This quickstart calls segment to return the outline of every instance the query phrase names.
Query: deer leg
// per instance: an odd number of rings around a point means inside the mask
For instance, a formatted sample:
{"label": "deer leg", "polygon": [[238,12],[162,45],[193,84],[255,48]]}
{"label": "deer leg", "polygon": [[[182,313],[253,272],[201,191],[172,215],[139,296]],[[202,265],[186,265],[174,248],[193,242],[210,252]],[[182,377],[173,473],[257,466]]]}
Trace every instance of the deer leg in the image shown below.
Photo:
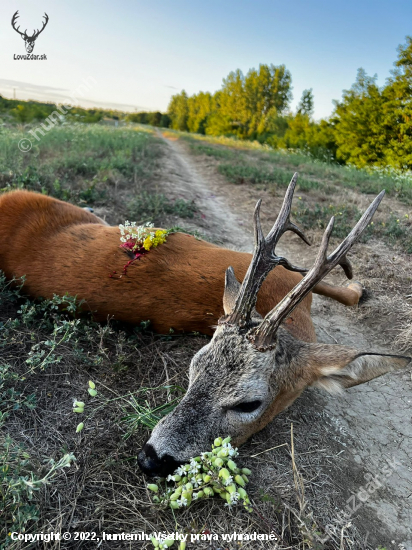
{"label": "deer leg", "polygon": [[312,292],[317,294],[331,298],[347,306],[357,305],[363,293],[363,288],[360,282],[353,282],[349,283],[346,287],[340,287],[327,284],[328,283],[320,282],[313,288]]}

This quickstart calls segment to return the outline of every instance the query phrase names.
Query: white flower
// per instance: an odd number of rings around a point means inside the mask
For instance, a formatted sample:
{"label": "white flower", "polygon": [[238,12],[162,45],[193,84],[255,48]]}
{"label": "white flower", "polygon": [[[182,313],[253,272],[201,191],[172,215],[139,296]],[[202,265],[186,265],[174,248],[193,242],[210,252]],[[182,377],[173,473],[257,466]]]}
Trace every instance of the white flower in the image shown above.
{"label": "white flower", "polygon": [[238,502],[240,496],[239,493],[235,492],[230,494],[230,502],[225,504],[225,506],[231,507],[232,505],[236,505]]}
{"label": "white flower", "polygon": [[173,475],[168,475],[168,478],[167,476],[166,481],[175,481],[175,479]]}
{"label": "white flower", "polygon": [[234,457],[238,456],[239,452],[238,454],[238,449],[236,448],[231,448],[229,451],[229,456]]}
{"label": "white flower", "polygon": [[176,501],[180,508],[182,506],[187,506],[187,500],[186,498],[182,496],[181,499],[176,500]]}
{"label": "white flower", "polygon": [[189,477],[189,481],[195,486],[198,486],[198,482],[194,476],[190,478]]}
{"label": "white flower", "polygon": [[233,481],[233,478],[234,477],[230,476],[229,477],[225,479],[224,484],[225,486],[229,486]]}
{"label": "white flower", "polygon": [[230,496],[231,504],[237,504],[238,501],[240,496],[238,492],[233,492],[235,493],[231,493],[231,498]]}
{"label": "white flower", "polygon": [[196,475],[197,474],[201,467],[201,465],[193,459],[191,459],[190,464],[189,473]]}
{"label": "white flower", "polygon": [[230,442],[226,442],[228,443],[223,443],[223,447],[228,449],[228,455],[231,456],[237,456],[237,448],[233,448]]}
{"label": "white flower", "polygon": [[186,471],[183,466],[183,465],[179,467],[175,470],[175,474],[182,476],[184,476],[186,475]]}
{"label": "white flower", "polygon": [[127,219],[124,224],[119,224],[119,229],[121,234],[120,238],[121,242],[128,242],[129,240],[133,240],[142,243],[146,237],[150,235],[150,236],[154,237],[154,232],[148,231],[155,226],[153,223],[147,223],[140,226],[136,226],[136,222],[129,222]]}

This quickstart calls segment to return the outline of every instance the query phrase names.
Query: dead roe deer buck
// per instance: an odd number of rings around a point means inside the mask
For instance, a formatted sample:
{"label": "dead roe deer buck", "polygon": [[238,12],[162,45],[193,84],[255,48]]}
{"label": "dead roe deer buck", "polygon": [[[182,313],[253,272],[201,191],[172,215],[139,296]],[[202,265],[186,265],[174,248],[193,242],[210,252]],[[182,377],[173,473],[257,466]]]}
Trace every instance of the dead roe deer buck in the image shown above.
{"label": "dead roe deer buck", "polygon": [[[30,296],[49,298],[67,293],[85,301],[83,307],[92,311],[95,319],[105,321],[108,317],[136,324],[149,318],[155,331],[166,333],[172,328],[177,331],[197,331],[213,335],[211,342],[196,354],[191,364],[188,392],[175,410],[158,424],[139,457],[140,467],[148,474],[164,474],[208,446],[217,435],[231,435],[236,446],[262,428],[276,415],[293,402],[308,385],[318,385],[330,390],[353,386],[408,364],[410,358],[362,353],[347,347],[315,344],[316,336],[310,315],[311,292],[330,297],[346,305],[357,304],[362,294],[361,284],[353,283],[344,289],[319,282],[333,267],[340,264],[350,279],[353,273],[345,255],[370,221],[382,198],[383,191],[375,200],[350,234],[331,256],[326,257],[326,251],[333,224],[333,219],[327,229],[314,267],[302,278],[304,270],[294,266],[273,251],[283,232],[291,230],[307,242],[303,234],[290,220],[291,201],[297,178],[296,173],[289,186],[278,219],[265,240],[262,234],[259,218],[259,202],[255,212],[255,231],[256,243],[254,255],[227,250],[182,233],[169,234],[166,243],[131,264],[124,275],[124,266],[128,259],[127,251],[120,247],[120,229],[106,225],[97,216],[80,208],[46,196],[26,191],[11,191],[0,196],[0,268],[9,279],[25,276],[24,289]],[[243,281],[241,286],[233,273]]]}
{"label": "dead roe deer buck", "polygon": [[335,392],[363,383],[391,371],[405,367],[410,361],[409,357],[364,352],[345,346],[316,344],[311,324],[304,341],[297,338],[286,321],[324,277],[339,263],[347,266],[346,254],[370,222],[384,195],[384,190],[379,194],[344,241],[327,257],[327,249],[334,222],[332,218],[324,234],[314,265],[296,285],[282,297],[277,294],[277,304],[262,317],[255,308],[260,287],[272,269],[280,265],[290,270],[298,270],[285,259],[276,255],[275,248],[284,231],[291,230],[302,236],[298,228],[290,222],[290,211],[296,179],[296,174],[290,184],[277,220],[265,239],[262,232],[259,213],[260,200],[256,207],[254,216],[255,238],[254,255],[241,285],[238,281],[231,266],[227,269],[223,299],[224,311],[211,341],[194,356],[190,366],[188,391],[178,406],[158,423],[138,457],[140,468],[148,475],[166,475],[174,471],[176,467],[208,448],[217,436],[231,436],[234,445],[240,445],[254,433],[262,429],[278,414],[292,404],[307,386],[317,386]]}

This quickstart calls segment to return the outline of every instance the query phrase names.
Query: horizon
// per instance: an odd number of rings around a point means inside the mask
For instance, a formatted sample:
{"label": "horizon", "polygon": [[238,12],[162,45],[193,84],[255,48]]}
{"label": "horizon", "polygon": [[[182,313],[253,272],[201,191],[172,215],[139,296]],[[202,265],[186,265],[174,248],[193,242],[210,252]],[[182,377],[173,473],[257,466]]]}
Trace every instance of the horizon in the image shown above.
{"label": "horizon", "polygon": [[[300,0],[285,5],[279,1],[235,2],[231,0],[222,6],[214,0],[205,5],[184,0],[176,0],[173,5],[165,0],[157,0],[149,6],[141,1],[124,0],[115,6],[105,0],[99,2],[92,0],[85,5],[76,0],[69,6],[61,1],[45,0],[41,5],[23,0],[18,4],[0,7],[1,31],[0,35],[2,76],[0,80],[0,95],[12,99],[28,100],[61,103],[77,89],[85,79],[94,79],[95,83],[85,96],[78,97],[78,105],[86,108],[113,109],[127,112],[144,111],[166,111],[171,96],[184,89],[189,95],[203,91],[214,92],[220,89],[224,77],[238,68],[244,73],[260,64],[285,65],[292,75],[293,100],[289,108],[295,110],[304,89],[313,88],[316,120],[329,117],[333,111],[333,100],[341,100],[343,90],[349,89],[355,81],[357,69],[361,67],[370,75],[378,74],[378,84],[383,85],[397,58],[397,47],[404,42],[409,30],[409,17],[412,13],[412,6],[403,1],[392,4],[367,0],[360,5],[351,0],[344,7],[328,5],[324,0],[316,0],[309,6]],[[22,39],[11,26],[11,18],[17,7],[19,12],[18,24],[24,29],[40,28],[44,12],[50,17],[47,27],[35,43],[34,54],[47,54],[47,61],[14,60],[12,56],[26,53]]]}

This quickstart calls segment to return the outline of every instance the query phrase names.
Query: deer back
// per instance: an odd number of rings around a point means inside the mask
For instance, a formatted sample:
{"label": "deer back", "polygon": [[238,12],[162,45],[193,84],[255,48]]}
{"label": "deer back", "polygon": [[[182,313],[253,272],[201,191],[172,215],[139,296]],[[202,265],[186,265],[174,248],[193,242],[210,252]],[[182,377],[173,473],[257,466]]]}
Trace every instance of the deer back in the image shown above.
{"label": "deer back", "polygon": [[[0,268],[9,278],[25,276],[25,292],[34,297],[52,298],[54,294],[63,295],[67,293],[85,301],[84,307],[93,312],[96,320],[106,320],[108,317],[136,324],[149,318],[155,331],[168,334],[170,327],[177,331],[197,331],[211,335],[219,319],[223,314],[222,296],[224,290],[225,272],[229,264],[233,266],[238,277],[243,278],[251,260],[251,254],[225,249],[183,233],[170,234],[165,243],[123,269],[130,259],[121,245],[119,228],[105,225],[94,214],[75,206],[50,197],[27,191],[13,191],[0,196]],[[280,266],[271,272],[262,287],[257,303],[257,310],[264,316],[303,278],[300,274],[287,271]],[[288,321],[287,328],[297,337],[307,341],[314,341],[315,335],[310,315],[311,297],[309,295]]]}

